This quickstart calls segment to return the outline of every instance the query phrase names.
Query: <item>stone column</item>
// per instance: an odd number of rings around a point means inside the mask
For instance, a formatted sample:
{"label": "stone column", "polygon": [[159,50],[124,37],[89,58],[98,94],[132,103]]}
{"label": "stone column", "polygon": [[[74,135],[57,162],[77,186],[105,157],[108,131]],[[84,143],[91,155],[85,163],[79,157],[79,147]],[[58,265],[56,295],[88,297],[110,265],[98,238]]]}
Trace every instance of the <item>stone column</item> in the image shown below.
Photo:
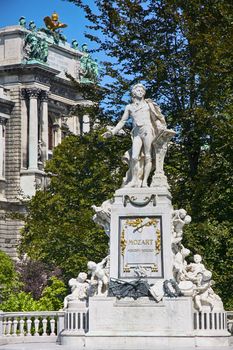
{"label": "stone column", "polygon": [[0,116],[0,179],[3,179],[4,177],[4,172],[5,154],[5,139],[4,134],[5,122],[5,118],[1,118]]}
{"label": "stone column", "polygon": [[59,145],[61,143],[62,139],[61,124],[62,126],[61,116],[58,120],[58,125],[59,125],[57,129],[57,140],[55,146]]}
{"label": "stone column", "polygon": [[29,114],[29,139],[28,137],[29,143],[29,161],[28,168],[31,170],[37,170],[38,168],[38,97],[41,91],[40,89],[35,88],[33,89],[28,89],[27,91],[30,99]]}
{"label": "stone column", "polygon": [[75,135],[80,135],[81,133],[80,125],[80,121],[78,116],[74,116],[75,120],[76,129],[75,127],[74,131]]}
{"label": "stone column", "polygon": [[41,136],[42,156],[42,162],[46,162],[44,161],[48,160],[48,97],[49,93],[46,91],[42,91],[41,98],[42,104],[41,127]]}
{"label": "stone column", "polygon": [[22,127],[21,136],[21,167],[26,169],[28,166],[28,117],[26,100],[28,96],[27,95],[27,90],[25,89],[23,89],[21,93],[21,99],[22,97],[21,104],[21,123]]}
{"label": "stone column", "polygon": [[83,116],[83,125],[82,129],[83,133],[87,133],[90,132],[90,118],[88,114],[84,115]]}
{"label": "stone column", "polygon": [[53,147],[56,147],[59,143],[60,136],[59,135],[59,130],[60,126],[58,121],[57,121],[53,123]]}
{"label": "stone column", "polygon": [[0,117],[0,201],[5,201],[5,126],[7,119]]}

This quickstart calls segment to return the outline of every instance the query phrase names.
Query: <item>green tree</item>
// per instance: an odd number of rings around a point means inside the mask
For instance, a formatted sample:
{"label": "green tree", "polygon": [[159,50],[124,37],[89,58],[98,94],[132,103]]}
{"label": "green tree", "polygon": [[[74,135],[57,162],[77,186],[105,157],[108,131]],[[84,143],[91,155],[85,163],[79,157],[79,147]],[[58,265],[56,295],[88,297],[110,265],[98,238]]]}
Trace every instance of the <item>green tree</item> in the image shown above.
{"label": "green tree", "polygon": [[9,296],[13,289],[14,290],[18,290],[20,286],[19,280],[19,276],[15,269],[15,265],[11,258],[5,253],[2,251],[0,251],[0,262],[1,260],[0,269],[0,302]]}
{"label": "green tree", "polygon": [[85,270],[88,260],[99,261],[108,253],[108,239],[103,230],[94,223],[92,219],[94,212],[90,206],[95,205],[101,205],[104,200],[111,198],[115,190],[120,186],[125,170],[120,158],[128,147],[129,138],[122,138],[119,146],[114,139],[104,140],[100,135],[104,130],[96,131],[80,136],[68,135],[54,151],[52,160],[48,162],[46,170],[51,177],[50,186],[44,191],[37,191],[36,195],[27,203],[28,214],[25,220],[25,227],[23,231],[20,249],[31,258],[61,268],[63,277],[66,281],[71,277],[76,276],[80,271]]}

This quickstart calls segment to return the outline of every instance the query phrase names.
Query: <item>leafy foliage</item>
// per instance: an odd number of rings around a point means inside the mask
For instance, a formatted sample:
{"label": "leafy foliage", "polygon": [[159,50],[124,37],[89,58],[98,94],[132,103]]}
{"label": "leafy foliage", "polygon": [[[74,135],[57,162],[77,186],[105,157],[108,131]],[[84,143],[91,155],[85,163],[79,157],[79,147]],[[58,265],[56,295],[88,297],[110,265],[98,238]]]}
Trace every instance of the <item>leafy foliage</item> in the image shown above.
{"label": "leafy foliage", "polygon": [[50,280],[50,285],[45,288],[42,293],[42,297],[38,300],[34,299],[31,294],[23,291],[15,292],[12,291],[4,301],[0,305],[1,310],[6,312],[29,311],[42,311],[46,310],[49,311],[58,310],[62,308],[63,304],[63,300],[66,294],[67,290],[64,283],[60,280],[53,276]]}
{"label": "leafy foliage", "polygon": [[22,259],[16,263],[16,269],[19,274],[19,278],[22,285],[21,290],[27,293],[30,293],[35,300],[41,299],[40,298],[44,289],[48,284],[50,279],[52,276],[61,277],[61,270],[54,268],[50,265],[44,263],[40,261],[36,261],[29,259]]}
{"label": "leafy foliage", "polygon": [[105,200],[113,195],[115,189],[119,187],[125,170],[121,162],[121,158],[130,141],[127,137],[122,139],[119,147],[113,139],[104,140],[101,136],[102,130],[97,130],[79,137],[73,135],[66,138],[54,151],[52,160],[48,162],[46,170],[51,176],[51,182],[46,191],[38,191],[28,204],[28,213],[24,230],[22,233],[21,252],[27,253],[29,257],[35,260],[59,267],[62,271],[63,276],[66,281],[86,268],[87,260],[100,261],[107,253],[108,239],[104,232],[92,221],[93,211],[90,207],[94,204],[99,206]]}
{"label": "leafy foliage", "polygon": [[5,311],[6,312],[27,311],[33,311],[37,310],[37,307],[36,302],[32,297],[30,293],[27,293],[22,291],[20,292],[13,292],[0,304],[1,310]]}
{"label": "leafy foliage", "polygon": [[16,290],[18,289],[20,285],[19,280],[19,276],[15,269],[15,267],[14,263],[10,257],[5,253],[2,251],[0,251],[0,258],[1,262],[0,267],[0,301],[8,297],[12,290]]}
{"label": "leafy foliage", "polygon": [[[7,254],[1,251],[0,252],[0,257],[1,261],[0,268],[0,309],[4,311],[14,312],[15,311],[57,310],[61,308],[63,304],[63,300],[67,292],[64,282],[53,276],[47,281],[45,277],[42,284],[37,285],[36,279],[41,281],[41,276],[44,269],[45,272],[44,265],[40,262],[32,262],[27,265],[28,270],[33,266],[32,273],[36,274],[33,280],[35,284],[33,287],[30,283],[28,285],[28,279],[22,278],[22,262],[21,265],[21,272],[15,265],[15,264]],[[37,299],[34,298],[30,290],[33,290]],[[37,264],[38,270],[35,269],[35,264]],[[39,289],[36,294],[35,288]],[[29,282],[33,282],[31,278]]]}
{"label": "leafy foliage", "polygon": [[53,275],[50,279],[50,284],[44,288],[43,293],[42,291],[42,296],[37,303],[37,308],[42,311],[45,310],[51,311],[54,310],[58,310],[62,308],[63,306],[63,300],[67,293],[67,289],[63,281],[60,280],[54,276]]}

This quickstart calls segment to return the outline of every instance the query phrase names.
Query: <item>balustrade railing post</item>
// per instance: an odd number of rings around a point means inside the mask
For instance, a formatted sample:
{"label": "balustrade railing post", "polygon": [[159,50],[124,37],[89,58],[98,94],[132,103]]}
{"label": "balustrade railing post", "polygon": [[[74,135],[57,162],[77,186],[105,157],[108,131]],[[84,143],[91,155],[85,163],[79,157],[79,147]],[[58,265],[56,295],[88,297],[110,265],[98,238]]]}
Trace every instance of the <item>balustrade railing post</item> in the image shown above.
{"label": "balustrade railing post", "polygon": [[5,337],[6,333],[7,322],[5,318],[3,321],[3,334]]}
{"label": "balustrade railing post", "polygon": [[42,322],[43,332],[42,336],[47,336],[47,331],[46,333],[47,325],[47,319],[45,318],[43,318]]}
{"label": "balustrade railing post", "polygon": [[21,316],[21,318],[19,322],[19,330],[20,334],[18,335],[23,336],[24,336],[24,320]]}
{"label": "balustrade railing post", "polygon": [[39,331],[38,333],[39,327],[39,322],[40,322],[38,318],[39,317],[35,317],[34,323],[35,327],[35,334],[33,335],[38,336],[39,336]]}
{"label": "balustrade railing post", "polygon": [[55,332],[55,322],[54,318],[51,318],[50,321],[51,332],[50,336],[55,336],[56,335]]}
{"label": "balustrade railing post", "polygon": [[28,316],[27,322],[26,320],[27,326],[27,336],[31,336],[31,328],[32,322],[30,318]]}
{"label": "balustrade railing post", "polygon": [[209,330],[210,330],[210,314],[208,313],[206,313],[206,329]]}
{"label": "balustrade railing post", "polygon": [[5,335],[10,336],[11,334],[12,321],[8,319],[7,322],[7,334]]}
{"label": "balustrade railing post", "polygon": [[0,310],[0,337],[3,336],[3,312],[4,311]]}
{"label": "balustrade railing post", "polygon": [[13,329],[12,336],[17,336],[17,330],[18,322],[17,318],[14,318],[13,321]]}

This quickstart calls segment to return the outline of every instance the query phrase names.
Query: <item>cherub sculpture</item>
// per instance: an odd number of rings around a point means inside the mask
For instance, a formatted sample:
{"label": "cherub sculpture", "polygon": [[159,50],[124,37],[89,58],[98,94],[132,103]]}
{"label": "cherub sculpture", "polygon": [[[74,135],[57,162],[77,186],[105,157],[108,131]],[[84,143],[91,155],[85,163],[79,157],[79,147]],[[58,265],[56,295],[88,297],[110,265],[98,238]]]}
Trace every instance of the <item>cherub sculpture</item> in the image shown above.
{"label": "cherub sculpture", "polygon": [[190,253],[190,250],[182,246],[181,250],[176,253],[174,257],[173,270],[173,274],[177,283],[178,283],[183,280],[186,279],[186,273],[187,263],[185,259]]}
{"label": "cherub sculpture", "polygon": [[201,273],[203,273],[208,270],[205,268],[204,264],[200,263],[202,262],[202,258],[199,254],[195,254],[193,258],[194,259],[194,263],[191,263],[186,266],[186,280],[189,280],[195,283],[196,282],[198,278],[198,274]]}
{"label": "cherub sculpture", "polygon": [[93,204],[92,209],[94,209],[95,213],[93,217],[93,221],[104,228],[105,232],[109,237],[110,235],[110,230],[111,212],[111,208],[113,201],[111,200],[105,200],[100,207],[98,207],[94,205]]}
{"label": "cherub sculpture", "polygon": [[211,310],[213,309],[216,304],[222,304],[221,299],[217,294],[215,294],[212,288],[214,281],[210,279],[212,278],[212,274],[210,271],[206,270],[202,273],[198,273],[197,278],[196,284],[194,288],[194,296],[193,294],[194,304],[195,308],[200,312],[201,312],[204,305],[206,306],[210,306]]}
{"label": "cherub sculpture", "polygon": [[69,280],[69,285],[71,288],[71,294],[67,295],[64,300],[64,309],[66,309],[68,305],[68,302],[73,300],[84,301],[87,299],[88,295],[89,286],[89,282],[87,279],[87,274],[83,272],[80,272],[77,278],[73,278]]}
{"label": "cherub sculpture", "polygon": [[183,236],[183,227],[185,224],[189,224],[191,221],[191,216],[187,215],[187,213],[185,209],[180,209],[178,210],[174,210],[172,215],[173,231],[173,242],[174,244],[178,244],[182,240]]}
{"label": "cherub sculpture", "polygon": [[90,283],[92,285],[97,285],[97,293],[95,293],[99,296],[102,295],[106,295],[108,283],[109,281],[108,270],[109,256],[106,256],[100,263],[96,263],[92,261],[89,261],[87,265],[88,269],[88,270],[91,274],[91,278]]}

